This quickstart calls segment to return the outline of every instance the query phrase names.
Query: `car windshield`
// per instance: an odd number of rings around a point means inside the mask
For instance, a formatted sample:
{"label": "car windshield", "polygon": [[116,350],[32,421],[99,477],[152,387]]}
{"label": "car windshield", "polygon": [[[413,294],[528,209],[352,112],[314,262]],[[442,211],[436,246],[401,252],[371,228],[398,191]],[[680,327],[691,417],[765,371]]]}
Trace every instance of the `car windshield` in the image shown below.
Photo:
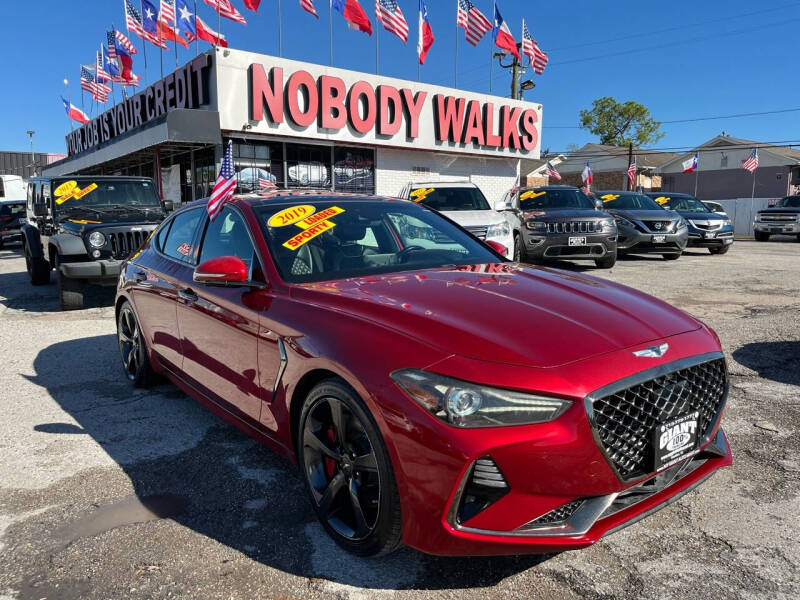
{"label": "car windshield", "polygon": [[520,208],[525,211],[530,210],[578,209],[581,210],[593,210],[594,206],[591,198],[576,189],[553,189],[549,190],[537,189],[530,189],[520,191]]}
{"label": "car windshield", "polygon": [[0,203],[0,217],[23,218],[26,213],[26,207],[24,202],[19,203]]}
{"label": "car windshield", "polygon": [[499,258],[484,245],[454,224],[424,207],[403,201],[350,200],[344,201],[328,198],[310,197],[304,201],[258,206],[254,210],[282,279],[296,283],[315,282],[394,272],[450,266],[502,262]]}
{"label": "car windshield", "polygon": [[160,199],[151,181],[123,181],[80,179],[82,180],[57,179],[52,182],[52,193],[58,211],[64,211],[68,212],[85,209],[104,212],[110,209],[127,209],[136,210],[161,209]]}
{"label": "car windshield", "polygon": [[779,207],[796,208],[800,208],[800,196],[790,196],[781,199],[775,206]]}
{"label": "car windshield", "polygon": [[663,210],[661,206],[651,198],[642,194],[634,193],[598,192],[599,197],[606,209],[639,210]]}
{"label": "car windshield", "polygon": [[709,212],[708,207],[696,198],[689,196],[659,196],[654,199],[659,204],[663,204],[669,207],[670,210],[681,212],[698,213],[705,213]]}
{"label": "car windshield", "polygon": [[438,211],[457,211],[490,210],[488,202],[480,190],[474,187],[432,187],[418,187],[411,190],[410,198],[413,202],[422,203]]}

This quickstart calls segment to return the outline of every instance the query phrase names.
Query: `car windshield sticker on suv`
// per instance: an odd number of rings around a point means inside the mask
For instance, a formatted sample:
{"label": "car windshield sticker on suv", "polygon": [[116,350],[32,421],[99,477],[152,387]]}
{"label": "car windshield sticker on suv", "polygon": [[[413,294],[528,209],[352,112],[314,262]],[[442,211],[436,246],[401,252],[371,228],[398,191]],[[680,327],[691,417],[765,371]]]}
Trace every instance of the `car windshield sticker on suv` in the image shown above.
{"label": "car windshield sticker on suv", "polygon": [[548,193],[545,191],[537,192],[534,190],[530,190],[525,192],[521,195],[520,200],[532,199],[535,198],[546,195]]}
{"label": "car windshield sticker on suv", "polygon": [[92,183],[82,189],[77,184],[76,180],[70,180],[58,186],[55,191],[56,203],[60,205],[71,199],[80,199],[97,189],[98,185],[96,183]]}
{"label": "car windshield sticker on suv", "polygon": [[303,231],[291,237],[282,245],[291,250],[295,251],[316,237],[330,230],[337,225],[329,219],[345,212],[342,208],[335,206],[329,207],[317,213],[316,208],[310,205],[301,205],[282,210],[271,217],[267,223],[268,227],[282,227],[286,225],[294,224]]}
{"label": "car windshield sticker on suv", "polygon": [[410,194],[410,198],[415,202],[421,202],[430,194],[435,191],[435,188],[418,188],[420,189],[413,190]]}
{"label": "car windshield sticker on suv", "polygon": [[605,194],[601,196],[601,199],[604,203],[613,201],[619,198],[621,196],[618,194]]}
{"label": "car windshield sticker on suv", "polygon": [[271,217],[268,222],[268,227],[281,227],[293,224],[312,215],[316,210],[315,206],[307,205],[301,205],[282,210]]}
{"label": "car windshield sticker on suv", "polygon": [[654,197],[655,202],[659,204],[659,205],[663,205],[670,201],[670,197],[668,196],[660,196],[655,198]]}

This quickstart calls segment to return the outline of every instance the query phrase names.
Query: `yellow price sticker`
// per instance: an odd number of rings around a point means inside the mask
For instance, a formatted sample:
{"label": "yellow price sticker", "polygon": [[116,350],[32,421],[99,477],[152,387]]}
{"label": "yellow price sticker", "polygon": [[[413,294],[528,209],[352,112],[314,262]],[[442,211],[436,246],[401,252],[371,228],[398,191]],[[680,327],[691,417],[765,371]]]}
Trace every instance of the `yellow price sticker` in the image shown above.
{"label": "yellow price sticker", "polygon": [[546,195],[546,191],[537,192],[533,190],[528,190],[530,191],[525,192],[520,196],[520,200],[524,200],[536,198],[541,196]]}
{"label": "yellow price sticker", "polygon": [[303,231],[297,235],[290,238],[285,242],[284,241],[283,246],[291,250],[295,251],[316,237],[334,228],[336,224],[328,220],[323,220]]}
{"label": "yellow price sticker", "polygon": [[333,206],[320,211],[307,218],[295,223],[298,227],[305,230],[310,228],[321,221],[327,220],[337,215],[344,213],[345,210],[337,206]]}
{"label": "yellow price sticker", "polygon": [[99,224],[102,222],[100,221],[91,220],[79,219],[69,219],[69,221],[78,224]]}
{"label": "yellow price sticker", "polygon": [[654,199],[658,204],[662,205],[667,203],[670,199],[670,197],[662,196],[660,196]]}
{"label": "yellow price sticker", "polygon": [[60,205],[70,199],[80,199],[95,190],[98,186],[95,182],[82,189],[78,187],[76,181],[72,180],[60,185],[55,191],[56,199],[56,203]]}
{"label": "yellow price sticker", "polygon": [[416,203],[422,202],[428,195],[435,191],[435,188],[420,188],[415,190],[411,191],[410,196],[412,200]]}
{"label": "yellow price sticker", "polygon": [[72,193],[77,186],[77,182],[73,180],[64,183],[57,187],[54,193],[57,196],[64,196]]}
{"label": "yellow price sticker", "polygon": [[316,212],[316,208],[311,205],[298,205],[280,211],[272,216],[268,221],[268,227],[282,227],[296,223],[311,216]]}
{"label": "yellow price sticker", "polygon": [[605,203],[605,202],[609,202],[617,199],[621,196],[618,194],[603,194],[605,195],[601,196],[601,200]]}

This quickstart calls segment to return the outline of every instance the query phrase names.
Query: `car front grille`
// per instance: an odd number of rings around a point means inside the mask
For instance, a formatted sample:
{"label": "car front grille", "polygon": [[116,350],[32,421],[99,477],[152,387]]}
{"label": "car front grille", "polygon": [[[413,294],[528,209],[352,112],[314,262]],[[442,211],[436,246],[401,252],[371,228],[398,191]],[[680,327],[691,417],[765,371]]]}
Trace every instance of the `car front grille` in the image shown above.
{"label": "car front grille", "polygon": [[565,504],[535,519],[528,524],[528,527],[532,525],[551,525],[564,522],[572,516],[584,502],[584,499],[579,499]]}
{"label": "car front grille", "polygon": [[599,444],[621,478],[627,480],[652,472],[654,460],[653,432],[658,425],[679,416],[695,411],[699,412],[698,423],[699,439],[704,439],[709,434],[724,401],[727,385],[727,373],[724,358],[719,358],[677,370],[609,394],[591,399],[591,419]]}
{"label": "car front grille", "polygon": [[468,226],[464,228],[475,236],[482,240],[486,240],[487,230],[487,226]]}
{"label": "car front grille", "polygon": [[765,222],[793,222],[798,219],[798,215],[794,213],[769,213],[767,214],[762,214],[758,215],[758,220]]}
{"label": "car front grille", "polygon": [[710,231],[720,229],[722,226],[722,222],[703,223],[696,221],[690,220],[690,223],[696,228],[703,230]]}
{"label": "car front grille", "polygon": [[550,233],[593,233],[599,230],[599,224],[591,221],[575,221],[573,222],[565,222],[547,223],[548,231]]}
{"label": "car front grille", "polygon": [[647,228],[650,232],[661,233],[669,232],[672,226],[672,221],[664,221],[658,220],[660,221],[641,221]]}
{"label": "car front grille", "polygon": [[137,250],[149,235],[149,231],[129,231],[125,232],[115,232],[107,233],[108,240],[113,258],[120,260],[126,259]]}

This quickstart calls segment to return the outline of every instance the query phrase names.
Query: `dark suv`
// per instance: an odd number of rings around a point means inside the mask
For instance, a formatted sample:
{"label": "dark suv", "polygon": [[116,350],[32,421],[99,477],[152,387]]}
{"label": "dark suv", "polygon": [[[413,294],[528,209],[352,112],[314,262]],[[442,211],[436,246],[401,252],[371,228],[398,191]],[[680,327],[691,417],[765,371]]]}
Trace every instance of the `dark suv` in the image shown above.
{"label": "dark suv", "polygon": [[524,225],[523,232],[524,239],[522,260],[537,262],[547,259],[594,260],[597,267],[610,268],[615,264],[617,256],[617,229],[613,218],[598,209],[594,200],[575,187],[555,185],[521,189],[507,192],[503,200],[503,210],[512,210]]}
{"label": "dark suv", "polygon": [[8,243],[17,242],[21,242],[21,228],[25,221],[25,216],[26,210],[24,201],[10,200],[12,201],[0,201],[0,250]]}
{"label": "dark suv", "polygon": [[32,285],[42,285],[50,282],[50,270],[55,268],[62,310],[81,309],[84,304],[84,286],[88,283],[115,286],[123,261],[134,253],[166,214],[152,179],[137,177],[67,176],[62,177],[38,177],[30,180],[27,192],[27,222],[22,228],[24,250],[27,268]]}
{"label": "dark suv", "polygon": [[665,209],[677,212],[687,223],[689,247],[707,248],[711,254],[726,254],[733,242],[734,236],[734,229],[728,216],[713,212],[702,202],[690,194],[659,192],[651,192],[646,194],[654,200]]}

